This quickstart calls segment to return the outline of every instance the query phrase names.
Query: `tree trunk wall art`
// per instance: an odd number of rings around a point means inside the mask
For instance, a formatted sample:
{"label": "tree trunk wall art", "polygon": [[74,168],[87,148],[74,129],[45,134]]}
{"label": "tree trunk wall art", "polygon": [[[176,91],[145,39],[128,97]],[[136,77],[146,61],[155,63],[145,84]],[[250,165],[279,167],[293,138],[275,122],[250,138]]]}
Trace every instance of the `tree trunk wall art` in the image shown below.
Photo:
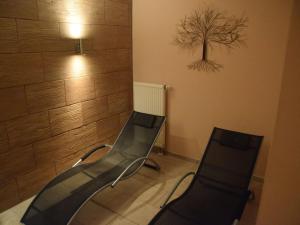
{"label": "tree trunk wall art", "polygon": [[212,60],[208,59],[208,50],[212,51],[214,47],[219,46],[231,49],[238,47],[245,43],[244,36],[244,32],[247,27],[248,18],[244,16],[237,17],[235,16],[228,16],[226,13],[213,9],[208,8],[202,11],[196,10],[191,16],[187,16],[182,20],[181,20],[177,27],[177,34],[175,38],[174,44],[181,48],[190,50],[201,49],[203,55],[199,55],[199,59],[188,65],[188,68],[194,70],[210,72],[215,72],[220,70],[223,66],[217,63]]}

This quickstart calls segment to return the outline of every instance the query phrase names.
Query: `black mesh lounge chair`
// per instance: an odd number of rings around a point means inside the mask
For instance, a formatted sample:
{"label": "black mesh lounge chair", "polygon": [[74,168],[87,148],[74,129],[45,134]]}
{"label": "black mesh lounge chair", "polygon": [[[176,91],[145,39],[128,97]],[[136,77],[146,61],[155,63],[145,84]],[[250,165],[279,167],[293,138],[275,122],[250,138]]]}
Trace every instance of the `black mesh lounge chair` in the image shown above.
{"label": "black mesh lounge chair", "polygon": [[[161,211],[153,218],[149,225],[228,225],[237,224],[240,219],[246,203],[249,198],[251,193],[248,188],[257,156],[263,137],[240,133],[222,129],[214,128],[214,129],[197,172],[191,172],[182,177],[161,207]],[[191,175],[195,175],[188,189],[178,198],[167,204],[170,198],[178,186],[184,179]]]}
{"label": "black mesh lounge chair", "polygon": [[[48,183],[46,186],[34,199],[21,220],[22,223],[28,225],[64,225],[69,224],[82,206],[92,197],[100,191],[109,186],[113,187],[121,180],[131,176],[148,160],[149,154],[153,146],[165,119],[164,117],[151,115],[135,112],[133,112],[110,151],[102,158],[95,162],[83,164],[83,161],[96,151],[109,146],[103,145],[91,150],[82,157],[72,168],[61,174]],[[159,165],[152,160],[150,164],[159,171]]]}

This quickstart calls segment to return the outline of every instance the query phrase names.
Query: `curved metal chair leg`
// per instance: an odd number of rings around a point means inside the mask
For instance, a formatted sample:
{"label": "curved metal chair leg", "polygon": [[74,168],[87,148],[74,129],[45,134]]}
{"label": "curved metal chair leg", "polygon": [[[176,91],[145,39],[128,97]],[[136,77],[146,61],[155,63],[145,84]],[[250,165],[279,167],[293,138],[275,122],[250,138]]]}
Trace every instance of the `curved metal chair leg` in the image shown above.
{"label": "curved metal chair leg", "polygon": [[172,190],[169,194],[167,198],[164,203],[160,206],[160,208],[164,208],[167,204],[174,193],[179,186],[187,177],[191,176],[195,176],[195,172],[190,172],[186,174],[182,177],[180,179],[176,184]]}
{"label": "curved metal chair leg", "polygon": [[[145,166],[152,169],[159,171],[160,171],[161,168],[159,164],[154,160],[150,158],[148,158],[146,162],[144,163],[144,167]],[[151,163],[146,163],[149,162]]]}
{"label": "curved metal chair leg", "polygon": [[[134,161],[124,169],[122,173],[119,176],[111,185],[111,187],[115,187],[118,182],[122,179],[123,179],[126,173],[132,166],[141,161],[143,161],[141,165],[140,166],[140,167],[144,165],[145,165],[145,161],[149,160],[150,161],[155,164],[153,167],[153,168],[157,168],[158,171],[160,168],[160,166],[153,160],[146,157],[142,157],[140,158],[139,158]],[[129,177],[128,175],[127,177]]]}

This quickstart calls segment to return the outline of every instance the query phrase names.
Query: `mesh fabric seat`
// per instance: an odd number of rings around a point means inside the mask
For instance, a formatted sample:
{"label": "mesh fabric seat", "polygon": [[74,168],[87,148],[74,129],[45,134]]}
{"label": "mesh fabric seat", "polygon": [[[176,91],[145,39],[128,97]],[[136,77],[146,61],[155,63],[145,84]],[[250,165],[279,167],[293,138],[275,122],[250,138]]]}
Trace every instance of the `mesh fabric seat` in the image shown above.
{"label": "mesh fabric seat", "polygon": [[[126,178],[134,174],[144,163],[147,158],[163,124],[165,119],[164,117],[151,115],[135,112],[133,112],[127,123],[110,151],[102,158],[95,162],[87,164],[80,164],[68,170],[55,178],[38,194],[29,207],[20,221],[27,225],[65,225],[69,223],[82,205],[96,193],[118,181],[119,178]],[[101,146],[84,155],[85,159],[96,150],[105,146]]]}
{"label": "mesh fabric seat", "polygon": [[250,194],[248,188],[258,153],[263,137],[226,130],[218,128],[214,129],[199,167],[189,187],[184,194],[167,205],[153,218],[149,225],[231,225],[240,218]]}

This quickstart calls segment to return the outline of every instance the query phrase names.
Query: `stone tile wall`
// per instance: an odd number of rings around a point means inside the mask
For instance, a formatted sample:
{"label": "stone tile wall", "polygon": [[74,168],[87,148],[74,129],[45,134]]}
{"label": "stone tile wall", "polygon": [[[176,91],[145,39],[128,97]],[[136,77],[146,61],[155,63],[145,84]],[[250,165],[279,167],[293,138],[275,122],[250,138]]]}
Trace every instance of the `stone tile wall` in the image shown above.
{"label": "stone tile wall", "polygon": [[[95,145],[106,142],[113,142],[121,127],[132,109],[132,75],[131,0],[1,0],[0,5],[0,166],[0,212],[35,194],[54,176],[72,165],[82,154]],[[78,55],[75,51],[75,46],[78,41],[70,36],[72,26],[80,26],[83,41],[84,55]]]}

